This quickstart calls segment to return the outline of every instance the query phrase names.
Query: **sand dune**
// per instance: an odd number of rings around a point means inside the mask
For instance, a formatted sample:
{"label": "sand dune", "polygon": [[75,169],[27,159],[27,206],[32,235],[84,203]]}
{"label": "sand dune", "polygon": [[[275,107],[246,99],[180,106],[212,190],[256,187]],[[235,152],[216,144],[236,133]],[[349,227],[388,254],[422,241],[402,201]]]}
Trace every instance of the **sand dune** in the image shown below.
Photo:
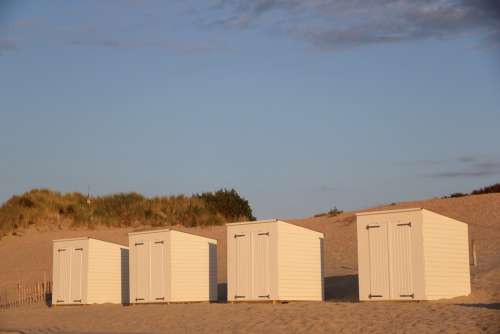
{"label": "sand dune", "polygon": [[[393,331],[404,332],[477,332],[500,333],[500,193],[449,199],[437,199],[401,203],[371,209],[421,207],[461,220],[469,224],[470,239],[474,239],[477,245],[479,265],[472,268],[472,295],[445,301],[408,303],[357,303],[357,266],[355,218],[353,213],[345,213],[338,216],[287,220],[293,223],[325,233],[325,266],[327,303],[293,303],[281,305],[253,304],[232,305],[218,304],[157,305],[126,307],[111,305],[50,308],[43,306],[26,307],[0,312],[0,329],[5,327],[38,328],[54,331],[75,331],[154,332],[168,330],[173,333],[197,331],[242,332],[356,332],[360,331],[381,332]],[[21,280],[28,284],[50,275],[52,239],[82,236],[89,236],[126,245],[129,228],[110,229],[101,228],[96,230],[23,231],[22,236],[10,236],[0,240],[0,296],[7,290],[12,293],[17,281]],[[176,229],[213,238],[218,240],[218,278],[220,285],[220,297],[224,300],[226,276],[225,229],[223,225],[203,228],[174,227]]]}

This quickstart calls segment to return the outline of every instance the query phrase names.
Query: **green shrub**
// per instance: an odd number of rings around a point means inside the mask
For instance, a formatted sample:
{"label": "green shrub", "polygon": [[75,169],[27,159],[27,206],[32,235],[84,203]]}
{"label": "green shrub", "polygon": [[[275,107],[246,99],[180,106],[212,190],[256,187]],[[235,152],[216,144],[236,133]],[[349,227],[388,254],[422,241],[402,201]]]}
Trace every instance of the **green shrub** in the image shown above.
{"label": "green shrub", "polygon": [[195,194],[196,197],[204,201],[213,212],[218,212],[224,216],[224,217],[230,221],[247,220],[253,221],[257,219],[253,215],[251,208],[248,201],[239,195],[235,189],[228,190],[226,189],[221,189],[214,192],[205,192],[201,194]]}

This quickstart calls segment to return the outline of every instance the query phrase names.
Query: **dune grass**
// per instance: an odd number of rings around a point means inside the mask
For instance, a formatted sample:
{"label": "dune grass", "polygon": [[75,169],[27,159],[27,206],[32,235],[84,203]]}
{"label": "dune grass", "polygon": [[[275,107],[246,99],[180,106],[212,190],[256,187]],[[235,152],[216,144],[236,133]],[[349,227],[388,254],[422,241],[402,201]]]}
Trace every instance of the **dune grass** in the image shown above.
{"label": "dune grass", "polygon": [[[56,227],[69,226],[94,228],[99,225],[112,226],[138,226],[142,225],[159,226],[170,226],[174,225],[195,226],[218,225],[237,220],[251,220],[253,217],[249,206],[243,210],[220,210],[214,203],[214,198],[209,196],[211,202],[204,200],[207,196],[195,195],[191,196],[179,195],[147,198],[137,193],[122,193],[89,198],[79,193],[62,193],[45,189],[35,189],[24,194],[13,196],[0,207],[0,236],[15,232],[19,229],[31,226]],[[247,203],[233,190],[220,190],[224,193],[231,193]],[[238,212],[243,212],[239,216]]]}

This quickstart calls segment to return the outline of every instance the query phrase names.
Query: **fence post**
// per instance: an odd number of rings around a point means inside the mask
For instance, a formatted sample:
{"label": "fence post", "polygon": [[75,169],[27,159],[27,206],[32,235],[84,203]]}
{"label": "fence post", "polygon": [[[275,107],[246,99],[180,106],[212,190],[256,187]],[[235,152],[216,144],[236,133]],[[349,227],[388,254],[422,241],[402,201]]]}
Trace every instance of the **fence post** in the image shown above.
{"label": "fence post", "polygon": [[473,266],[477,266],[477,260],[476,245],[475,240],[473,240],[471,241],[472,255],[472,264]]}

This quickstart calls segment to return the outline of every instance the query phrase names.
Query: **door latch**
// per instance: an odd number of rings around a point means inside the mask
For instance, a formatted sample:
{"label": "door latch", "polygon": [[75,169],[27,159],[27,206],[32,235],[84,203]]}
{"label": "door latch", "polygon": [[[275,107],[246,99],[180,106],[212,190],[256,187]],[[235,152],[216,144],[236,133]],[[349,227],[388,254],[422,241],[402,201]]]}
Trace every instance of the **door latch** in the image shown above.
{"label": "door latch", "polygon": [[371,228],[378,228],[381,226],[379,225],[367,225],[366,228],[367,230]]}

